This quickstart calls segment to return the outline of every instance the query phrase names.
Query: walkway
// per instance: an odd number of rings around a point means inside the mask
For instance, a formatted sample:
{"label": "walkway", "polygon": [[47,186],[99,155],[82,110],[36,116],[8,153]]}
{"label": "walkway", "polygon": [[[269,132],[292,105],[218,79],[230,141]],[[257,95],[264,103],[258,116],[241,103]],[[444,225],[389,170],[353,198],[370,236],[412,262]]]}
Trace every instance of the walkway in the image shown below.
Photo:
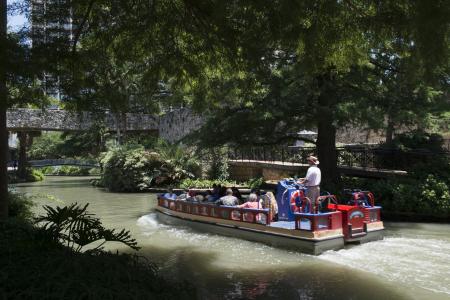
{"label": "walkway", "polygon": [[[309,165],[305,164],[291,162],[273,161],[249,160],[230,160],[229,162],[232,167],[232,171],[236,177],[240,177],[240,172],[245,173],[260,174],[264,177],[277,177],[278,175],[289,174],[300,174],[306,171]],[[343,165],[337,167],[340,174],[358,177],[371,178],[386,178],[396,176],[403,176],[407,175],[407,171],[369,168],[368,167],[342,166]],[[268,180],[273,178],[264,178]],[[245,174],[241,175],[245,177]]]}

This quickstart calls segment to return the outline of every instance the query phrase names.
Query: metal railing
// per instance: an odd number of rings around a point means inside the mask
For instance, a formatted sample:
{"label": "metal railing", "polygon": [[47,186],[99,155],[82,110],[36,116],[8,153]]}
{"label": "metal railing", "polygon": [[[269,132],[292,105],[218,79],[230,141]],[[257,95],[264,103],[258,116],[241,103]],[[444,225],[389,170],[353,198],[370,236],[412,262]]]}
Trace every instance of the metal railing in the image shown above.
{"label": "metal railing", "polygon": [[[380,148],[378,145],[364,145],[360,147],[336,147],[336,153],[338,166],[345,167],[350,167],[367,168],[379,170],[403,170],[408,169],[417,163],[429,162],[439,157],[446,156],[450,156],[450,151],[434,152],[425,149],[405,150]],[[279,162],[284,164],[305,163],[308,156],[312,154],[317,154],[316,147],[307,147],[301,148],[285,146],[256,146],[254,147],[240,147],[229,150],[228,157],[231,160],[247,160],[271,162]]]}

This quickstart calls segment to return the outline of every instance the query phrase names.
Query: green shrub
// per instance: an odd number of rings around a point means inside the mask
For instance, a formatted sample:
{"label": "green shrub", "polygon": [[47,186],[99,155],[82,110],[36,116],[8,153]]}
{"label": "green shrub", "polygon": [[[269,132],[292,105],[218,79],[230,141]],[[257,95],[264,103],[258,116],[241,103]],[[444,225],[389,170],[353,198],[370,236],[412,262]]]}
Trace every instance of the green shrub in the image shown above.
{"label": "green shrub", "polygon": [[239,185],[236,181],[218,180],[198,179],[186,179],[181,182],[180,187],[183,188],[211,188],[214,184],[228,187],[239,186]]}
{"label": "green shrub", "polygon": [[229,173],[228,169],[229,167],[228,162],[227,147],[217,147],[215,148],[209,149],[209,163],[208,176],[210,179],[227,180],[229,177]]}
{"label": "green shrub", "polygon": [[151,149],[161,155],[162,159],[169,162],[177,168],[182,169],[190,173],[190,177],[202,177],[202,169],[200,161],[195,152],[194,149],[183,145],[171,144],[159,138]]}
{"label": "green shrub", "polygon": [[245,184],[247,186],[251,189],[256,188],[260,188],[261,186],[264,182],[264,178],[262,177],[258,178],[252,178],[248,180]]}
{"label": "green shrub", "polygon": [[30,168],[27,168],[25,178],[19,178],[17,172],[14,172],[8,173],[8,182],[11,183],[16,183],[31,182],[42,181],[45,177],[43,173],[39,170],[34,169]]}
{"label": "green shrub", "polygon": [[[54,175],[73,176],[84,176],[91,175],[90,171],[93,170],[88,168],[75,166],[48,166],[50,167],[45,167],[41,169],[41,171],[48,175]],[[99,169],[97,168],[92,168],[95,169]]]}
{"label": "green shrub", "polygon": [[384,211],[395,212],[413,213],[434,216],[450,216],[450,192],[448,179],[439,178],[431,174],[426,175],[422,178],[415,178],[411,177],[399,178],[392,178],[380,180],[370,179],[354,179],[344,178],[344,187],[349,188],[363,188],[372,191],[375,196],[377,204],[382,206]]}
{"label": "green shrub", "polygon": [[25,194],[9,191],[8,195],[9,199],[9,204],[8,209],[9,217],[18,219],[26,221],[31,221],[33,214],[31,210],[34,205],[30,197],[26,196]]}
{"label": "green shrub", "polygon": [[140,148],[119,147],[112,149],[106,153],[101,161],[103,167],[102,182],[106,188],[112,191],[123,192],[130,192],[141,191],[153,186],[161,186],[178,183],[182,180],[193,176],[191,173],[174,164],[171,160],[166,160],[159,154],[155,152],[150,152]]}
{"label": "green shrub", "polygon": [[27,181],[32,182],[41,181],[43,180],[45,176],[44,175],[40,170],[34,169],[30,169],[30,173],[29,171],[27,178]]}
{"label": "green shrub", "polygon": [[101,175],[101,171],[100,168],[92,168],[88,170],[88,174],[92,176]]}
{"label": "green shrub", "polygon": [[52,166],[48,166],[40,168],[40,171],[45,175],[53,175],[54,169],[54,167]]}

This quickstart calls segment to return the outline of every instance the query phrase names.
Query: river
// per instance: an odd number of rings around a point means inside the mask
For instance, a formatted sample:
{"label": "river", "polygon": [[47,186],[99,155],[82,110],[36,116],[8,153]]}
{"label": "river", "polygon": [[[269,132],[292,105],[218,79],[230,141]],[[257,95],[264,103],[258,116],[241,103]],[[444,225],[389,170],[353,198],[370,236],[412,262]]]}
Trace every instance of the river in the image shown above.
{"label": "river", "polygon": [[[91,186],[87,177],[47,177],[43,182],[16,185],[16,190],[34,196],[37,214],[43,213],[42,205],[65,205],[75,202],[82,204],[89,203],[89,211],[98,215],[107,228],[124,228],[130,231],[141,247],[140,254],[157,263],[164,275],[170,278],[185,279],[197,286],[200,299],[450,299],[450,224],[404,223],[386,223],[386,234],[383,240],[351,247],[337,251],[329,251],[319,256],[313,256],[238,239],[193,231],[189,228],[168,226],[158,222],[153,209],[156,204],[156,197],[152,194],[111,193]],[[120,245],[109,245],[110,249],[126,250]]]}

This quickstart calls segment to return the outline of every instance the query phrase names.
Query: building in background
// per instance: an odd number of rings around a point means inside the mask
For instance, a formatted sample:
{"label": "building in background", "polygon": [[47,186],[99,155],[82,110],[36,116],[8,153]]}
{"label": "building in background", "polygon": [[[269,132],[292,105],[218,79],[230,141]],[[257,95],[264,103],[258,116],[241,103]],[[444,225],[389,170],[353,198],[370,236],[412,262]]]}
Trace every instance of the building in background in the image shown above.
{"label": "building in background", "polygon": [[[71,48],[73,41],[74,34],[73,15],[70,0],[31,0],[31,32],[32,52],[33,60],[39,65],[43,72],[39,79],[42,83],[43,93],[47,96],[54,98],[60,101],[64,98],[61,83],[61,76],[58,61],[62,62]],[[48,56],[52,58],[52,64],[47,60]],[[55,57],[57,58],[54,64]]]}

